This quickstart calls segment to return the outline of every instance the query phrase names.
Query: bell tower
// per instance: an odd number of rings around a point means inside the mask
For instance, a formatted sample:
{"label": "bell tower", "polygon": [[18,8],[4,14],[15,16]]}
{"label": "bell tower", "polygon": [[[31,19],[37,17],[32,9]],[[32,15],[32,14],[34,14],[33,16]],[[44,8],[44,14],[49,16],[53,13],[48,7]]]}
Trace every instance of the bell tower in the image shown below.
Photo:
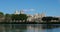
{"label": "bell tower", "polygon": [[24,14],[24,11],[22,10],[20,10],[20,14]]}
{"label": "bell tower", "polygon": [[20,14],[17,9],[15,12],[15,14]]}

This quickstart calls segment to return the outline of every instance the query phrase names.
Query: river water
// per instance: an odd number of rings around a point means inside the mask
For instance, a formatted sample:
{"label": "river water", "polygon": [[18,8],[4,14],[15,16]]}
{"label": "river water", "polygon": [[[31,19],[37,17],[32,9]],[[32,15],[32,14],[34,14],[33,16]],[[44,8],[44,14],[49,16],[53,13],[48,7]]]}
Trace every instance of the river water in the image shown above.
{"label": "river water", "polygon": [[0,24],[0,32],[60,32],[60,24]]}

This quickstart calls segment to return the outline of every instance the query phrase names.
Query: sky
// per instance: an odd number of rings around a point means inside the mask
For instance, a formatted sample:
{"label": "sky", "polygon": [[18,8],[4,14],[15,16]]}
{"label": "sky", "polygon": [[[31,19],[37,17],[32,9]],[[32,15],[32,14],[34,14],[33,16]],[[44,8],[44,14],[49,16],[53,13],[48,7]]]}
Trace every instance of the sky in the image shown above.
{"label": "sky", "polygon": [[16,9],[17,11],[24,10],[25,13],[28,14],[33,14],[40,13],[41,15],[42,12],[46,14],[46,16],[60,16],[60,0],[0,0],[0,12],[3,12],[4,14],[8,13],[11,14],[15,13]]}

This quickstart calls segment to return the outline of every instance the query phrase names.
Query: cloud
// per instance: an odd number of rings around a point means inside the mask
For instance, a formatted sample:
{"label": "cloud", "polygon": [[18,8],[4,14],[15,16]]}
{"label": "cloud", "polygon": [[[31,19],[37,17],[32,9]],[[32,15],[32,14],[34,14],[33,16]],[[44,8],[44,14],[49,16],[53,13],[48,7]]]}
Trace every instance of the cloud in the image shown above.
{"label": "cloud", "polygon": [[36,9],[30,9],[30,11],[34,11]]}
{"label": "cloud", "polygon": [[23,9],[23,11],[30,12],[31,11],[35,11],[35,9]]}

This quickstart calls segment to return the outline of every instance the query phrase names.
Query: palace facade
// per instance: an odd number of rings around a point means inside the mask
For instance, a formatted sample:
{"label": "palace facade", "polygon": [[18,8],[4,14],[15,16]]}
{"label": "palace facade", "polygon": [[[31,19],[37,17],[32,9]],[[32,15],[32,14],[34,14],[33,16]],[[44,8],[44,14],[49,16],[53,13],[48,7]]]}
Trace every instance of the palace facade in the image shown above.
{"label": "palace facade", "polygon": [[[42,18],[46,16],[45,13],[40,13],[42,14],[37,13],[33,15],[27,14],[26,15],[28,16],[27,21],[31,22],[36,21],[42,21]],[[25,14],[23,10],[19,11],[15,11],[15,14]]]}

